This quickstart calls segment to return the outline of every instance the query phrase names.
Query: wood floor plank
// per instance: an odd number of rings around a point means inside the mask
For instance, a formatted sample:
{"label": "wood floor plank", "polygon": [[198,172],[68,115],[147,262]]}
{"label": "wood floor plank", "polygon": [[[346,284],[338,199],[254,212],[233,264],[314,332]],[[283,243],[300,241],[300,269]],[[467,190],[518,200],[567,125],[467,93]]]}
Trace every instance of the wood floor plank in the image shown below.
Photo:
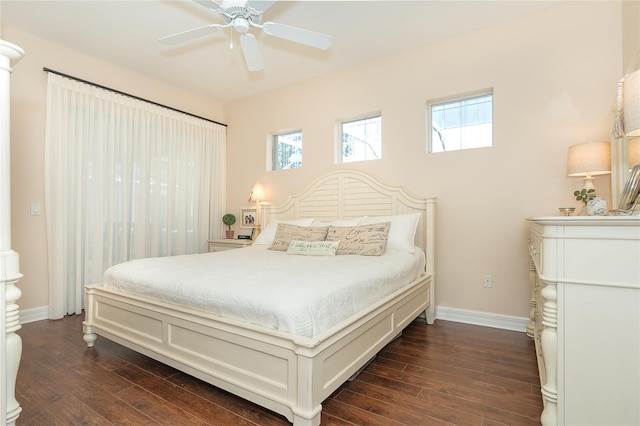
{"label": "wood floor plank", "polygon": [[428,368],[411,365],[408,365],[404,371],[411,374],[425,376],[435,376],[443,380],[453,381],[465,384],[470,387],[497,388],[511,391],[528,392],[531,388],[531,384],[512,379],[505,378],[480,372],[480,373],[468,370],[464,371],[457,370],[452,372],[442,373],[432,368]]}
{"label": "wood floor plank", "polygon": [[210,419],[215,419],[222,424],[231,424],[240,426],[253,424],[221,406],[212,403],[188,391],[146,371],[138,366],[130,365],[115,370],[114,372],[159,397],[169,404],[173,404],[185,410],[195,416],[206,421]]}
{"label": "wood floor plank", "polygon": [[205,426],[209,423],[198,418],[185,411],[173,404],[169,404],[165,401],[152,393],[145,390],[137,386],[132,386],[118,393],[118,396],[133,406],[138,410],[145,413],[152,419],[160,424],[174,424],[200,426]]}
{"label": "wood floor plank", "polygon": [[436,355],[432,352],[423,354],[417,349],[407,350],[398,347],[386,350],[380,354],[380,358],[384,358],[416,367],[446,369],[452,373],[457,371],[464,375],[468,371],[473,371],[497,376],[509,379],[513,379],[534,385],[539,383],[538,371],[533,369],[525,368],[506,362],[488,359],[477,359],[474,361],[469,361],[468,355],[464,361],[452,355],[442,354]]}
{"label": "wood floor plank", "polygon": [[[507,351],[504,350],[505,346],[489,349],[470,343],[465,344],[461,342],[459,343],[448,342],[440,344],[435,344],[431,341],[425,343],[406,337],[396,344],[385,349],[390,352],[399,352],[409,354],[419,353],[419,355],[428,357],[446,362],[456,363],[462,365],[468,364],[473,365],[489,363],[498,363],[506,365],[510,364],[523,370],[522,366],[528,366],[527,371],[536,375],[535,369],[530,368],[531,362],[536,360],[528,354],[524,354]],[[534,350],[532,345],[530,351]]]}
{"label": "wood floor plank", "polygon": [[88,363],[88,364],[77,366],[73,368],[73,371],[88,381],[92,382],[109,392],[115,394],[119,393],[133,386],[131,382],[112,372],[112,370],[105,369],[94,363]]}
{"label": "wood floor plank", "polygon": [[391,404],[397,408],[406,411],[414,412],[420,415],[426,415],[431,418],[458,425],[467,425],[472,426],[481,425],[482,421],[482,417],[451,406],[447,407],[432,401],[425,402],[425,398],[414,398],[396,391],[391,391],[384,381],[380,383],[384,386],[372,385],[370,382],[359,379],[345,386],[349,391],[367,396],[371,398],[382,400]]}
{"label": "wood floor plank", "polygon": [[[354,381],[345,383],[323,403],[322,426],[382,425],[431,425],[516,426],[538,425],[542,407],[535,352],[532,341],[523,333],[438,320],[430,327],[420,320],[410,324],[400,337],[385,347],[376,358]],[[23,410],[17,422],[17,426],[120,425],[211,425],[284,426],[289,424],[286,418],[217,388],[102,337],[97,340],[95,348],[88,349],[82,339],[82,316],[71,316],[57,321],[40,321],[24,325],[19,332],[23,341],[23,354],[16,387],[16,396]]]}
{"label": "wood floor plank", "polygon": [[282,416],[264,409],[257,405],[237,397],[225,391],[210,385],[196,378],[183,373],[180,373],[167,379],[168,381],[213,403],[223,407],[235,413],[239,416],[262,426],[282,426],[290,423]]}
{"label": "wood floor plank", "polygon": [[[525,395],[531,395],[531,388],[517,392],[516,390],[482,382],[466,380],[464,376],[457,376],[432,370],[424,370],[416,371],[412,373],[407,371],[399,372],[382,367],[374,361],[367,369],[366,371],[386,378],[400,381],[424,388],[435,388],[444,389],[452,393],[468,391],[474,391],[481,394],[493,395],[508,400],[526,400]],[[534,398],[541,398],[537,394]]]}
{"label": "wood floor plank", "polygon": [[[376,398],[366,395],[348,390],[344,390],[334,399],[346,404],[358,407],[360,409],[388,419],[393,419],[407,425],[444,425],[449,422],[430,416],[431,412],[414,408],[409,408],[405,406],[399,406],[395,404],[397,398],[390,391],[384,398]],[[470,425],[470,423],[465,422],[457,424],[466,425]],[[479,426],[480,422],[472,424],[474,426]]]}
{"label": "wood floor plank", "polygon": [[323,413],[321,416],[321,425],[324,426],[352,426],[357,425],[357,424],[349,422],[346,421]]}
{"label": "wood floor plank", "polygon": [[354,409],[354,405],[342,401],[337,397],[323,404],[323,419],[329,417],[337,421],[343,422],[348,425],[393,426],[397,426],[404,425],[404,423],[374,413],[358,407]]}
{"label": "wood floor plank", "polygon": [[[146,414],[139,411],[129,404],[108,391],[101,387],[98,376],[92,376],[90,381],[68,366],[82,365],[82,362],[77,360],[76,356],[72,354],[66,362],[61,362],[64,369],[52,362],[40,367],[38,376],[42,384],[50,390],[55,390],[57,395],[56,402],[51,405],[55,407],[68,404],[72,407],[84,407],[76,412],[65,408],[61,411],[72,411],[66,415],[74,414],[75,419],[66,424],[93,424],[88,420],[84,419],[84,413],[89,413],[89,419],[104,419],[106,424],[122,425],[155,424]],[[40,359],[47,358],[43,352],[44,348],[40,348]],[[50,351],[56,358],[59,357],[58,351]],[[57,401],[67,398],[71,398],[64,404]],[[55,409],[56,416],[60,417],[59,410]]]}

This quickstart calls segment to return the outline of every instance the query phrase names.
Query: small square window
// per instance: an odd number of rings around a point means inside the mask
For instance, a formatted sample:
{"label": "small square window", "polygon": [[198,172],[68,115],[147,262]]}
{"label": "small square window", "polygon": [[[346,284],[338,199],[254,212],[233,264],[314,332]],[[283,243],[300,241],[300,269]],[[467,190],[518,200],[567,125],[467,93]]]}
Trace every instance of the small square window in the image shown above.
{"label": "small square window", "polygon": [[353,120],[340,122],[339,130],[340,152],[340,158],[342,163],[379,159],[381,158],[381,114],[375,115]]}
{"label": "small square window", "polygon": [[432,101],[428,103],[428,119],[429,151],[433,153],[492,146],[492,110],[493,96],[492,91],[486,91],[469,96],[452,98],[445,100]]}
{"label": "small square window", "polygon": [[272,137],[272,170],[282,170],[302,167],[302,130],[274,135]]}

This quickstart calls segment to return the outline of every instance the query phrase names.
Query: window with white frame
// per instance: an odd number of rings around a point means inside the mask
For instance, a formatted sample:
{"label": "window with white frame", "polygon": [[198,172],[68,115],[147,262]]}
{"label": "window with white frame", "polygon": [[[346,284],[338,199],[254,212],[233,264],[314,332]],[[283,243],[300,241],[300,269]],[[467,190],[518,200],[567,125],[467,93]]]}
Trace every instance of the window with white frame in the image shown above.
{"label": "window with white frame", "polygon": [[492,146],[492,122],[493,90],[486,90],[474,94],[443,99],[428,102],[428,120],[429,152],[433,153]]}
{"label": "window with white frame", "polygon": [[339,122],[339,142],[340,162],[345,163],[368,160],[381,159],[381,113],[376,113],[365,117],[346,121]]}
{"label": "window with white frame", "polygon": [[278,134],[274,134],[272,137],[272,170],[281,170],[298,168],[302,166],[302,133],[301,129],[296,131]]}

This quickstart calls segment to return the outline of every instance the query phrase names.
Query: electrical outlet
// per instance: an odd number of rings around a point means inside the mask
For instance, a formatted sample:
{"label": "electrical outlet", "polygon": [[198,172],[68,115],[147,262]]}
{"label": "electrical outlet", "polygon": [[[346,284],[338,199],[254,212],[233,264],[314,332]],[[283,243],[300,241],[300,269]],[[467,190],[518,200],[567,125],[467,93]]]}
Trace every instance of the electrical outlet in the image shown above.
{"label": "electrical outlet", "polygon": [[483,278],[483,287],[488,288],[492,288],[493,286],[493,280],[492,275],[484,275]]}
{"label": "electrical outlet", "polygon": [[32,203],[31,206],[30,210],[30,214],[33,216],[36,216],[41,214],[41,205],[38,203]]}

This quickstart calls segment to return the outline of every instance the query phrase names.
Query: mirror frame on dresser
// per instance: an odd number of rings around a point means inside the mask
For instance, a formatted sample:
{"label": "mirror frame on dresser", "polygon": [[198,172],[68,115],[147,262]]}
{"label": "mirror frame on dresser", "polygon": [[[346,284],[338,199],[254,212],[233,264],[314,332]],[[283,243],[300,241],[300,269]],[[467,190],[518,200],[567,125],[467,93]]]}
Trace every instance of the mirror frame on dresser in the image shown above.
{"label": "mirror frame on dresser", "polygon": [[611,209],[618,209],[619,207],[621,196],[628,178],[630,169],[628,152],[629,140],[634,138],[622,137],[624,138],[616,138],[612,135],[611,140]]}

